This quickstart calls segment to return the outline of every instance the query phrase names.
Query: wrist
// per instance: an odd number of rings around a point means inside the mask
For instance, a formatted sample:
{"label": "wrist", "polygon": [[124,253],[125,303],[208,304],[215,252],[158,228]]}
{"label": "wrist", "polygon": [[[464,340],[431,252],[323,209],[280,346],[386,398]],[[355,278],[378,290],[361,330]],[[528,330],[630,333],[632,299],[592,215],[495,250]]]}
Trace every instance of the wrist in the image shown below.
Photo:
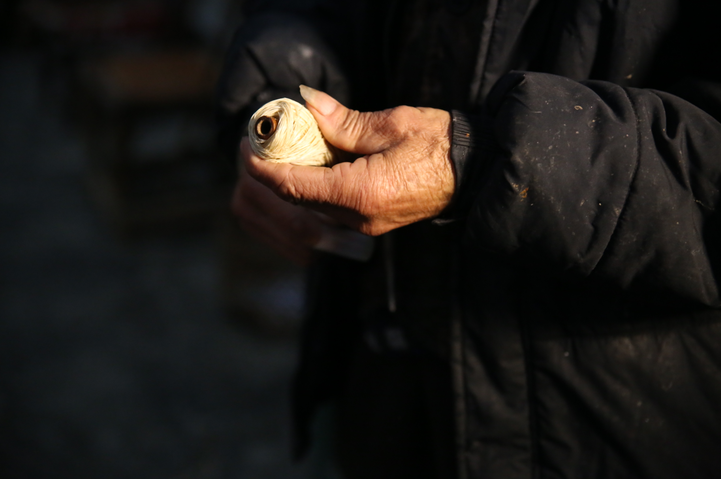
{"label": "wrist", "polygon": [[484,174],[485,169],[489,162],[489,158],[495,154],[497,149],[492,130],[493,124],[492,118],[486,114],[476,115],[470,115],[453,109],[450,113],[451,117],[450,134],[450,159],[454,172],[454,193],[449,204],[439,217],[440,221],[463,219],[467,214],[478,191],[478,186]]}

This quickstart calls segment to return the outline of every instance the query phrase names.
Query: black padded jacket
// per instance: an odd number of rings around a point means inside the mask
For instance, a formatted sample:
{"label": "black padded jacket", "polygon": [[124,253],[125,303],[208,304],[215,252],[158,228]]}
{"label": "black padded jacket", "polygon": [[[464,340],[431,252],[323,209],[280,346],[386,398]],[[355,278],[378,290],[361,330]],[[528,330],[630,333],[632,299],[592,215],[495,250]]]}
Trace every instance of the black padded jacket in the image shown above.
{"label": "black padded jacket", "polygon": [[[344,8],[325,40],[340,52],[333,64],[349,78],[351,105],[368,110],[405,103],[453,110],[452,154],[458,186],[451,206],[434,224],[423,222],[395,231],[384,249],[366,266],[328,257],[321,259],[312,281],[318,293],[310,304],[301,364],[295,389],[300,451],[308,439],[308,422],[317,403],[348,391],[348,372],[357,362],[350,344],[359,344],[385,302],[388,263],[393,265],[398,308],[393,320],[407,335],[412,351],[425,351],[450,372],[436,383],[449,394],[425,412],[452,419],[447,445],[455,458],[453,467],[426,473],[428,477],[492,478],[721,478],[721,312],[717,275],[721,273],[721,219],[717,213],[721,180],[721,35],[714,3],[700,0],[427,0],[369,3]],[[385,477],[415,477],[394,472]]]}

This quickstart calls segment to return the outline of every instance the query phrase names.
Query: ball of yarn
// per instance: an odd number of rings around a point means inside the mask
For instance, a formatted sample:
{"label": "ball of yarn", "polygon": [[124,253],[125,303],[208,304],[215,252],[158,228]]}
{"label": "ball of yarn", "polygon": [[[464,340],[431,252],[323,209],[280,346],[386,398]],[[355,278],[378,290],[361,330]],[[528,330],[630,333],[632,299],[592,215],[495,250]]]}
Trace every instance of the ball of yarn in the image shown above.
{"label": "ball of yarn", "polygon": [[316,121],[312,114],[302,104],[287,98],[281,98],[265,104],[254,113],[248,124],[248,134],[251,148],[257,156],[268,161],[306,166],[329,166],[336,162],[337,152],[323,137]]}

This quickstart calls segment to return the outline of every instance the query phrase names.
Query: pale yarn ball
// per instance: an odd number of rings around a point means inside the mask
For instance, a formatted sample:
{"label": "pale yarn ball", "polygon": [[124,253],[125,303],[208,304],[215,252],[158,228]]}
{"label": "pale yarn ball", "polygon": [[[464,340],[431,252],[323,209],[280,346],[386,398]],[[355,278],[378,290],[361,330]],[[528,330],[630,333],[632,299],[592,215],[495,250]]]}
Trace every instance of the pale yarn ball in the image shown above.
{"label": "pale yarn ball", "polygon": [[305,166],[329,166],[335,163],[337,158],[336,150],[324,139],[316,121],[308,109],[296,101],[286,98],[281,98],[265,104],[254,113],[248,124],[248,134],[251,147],[256,155],[267,161]]}

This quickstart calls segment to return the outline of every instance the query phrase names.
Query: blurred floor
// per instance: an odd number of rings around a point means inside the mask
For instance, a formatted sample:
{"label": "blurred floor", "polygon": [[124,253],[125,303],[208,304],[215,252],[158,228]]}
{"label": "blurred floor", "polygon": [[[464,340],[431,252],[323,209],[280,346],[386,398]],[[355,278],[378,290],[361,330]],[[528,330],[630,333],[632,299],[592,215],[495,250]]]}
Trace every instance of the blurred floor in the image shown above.
{"label": "blurred floor", "polygon": [[93,208],[83,187],[84,152],[72,125],[62,114],[62,86],[43,77],[40,58],[32,53],[0,51],[0,478],[299,478],[301,472],[289,460],[288,388],[296,353],[294,339],[263,339],[229,326],[217,299],[217,261],[212,233],[198,233],[169,241],[161,238],[119,242]]}

